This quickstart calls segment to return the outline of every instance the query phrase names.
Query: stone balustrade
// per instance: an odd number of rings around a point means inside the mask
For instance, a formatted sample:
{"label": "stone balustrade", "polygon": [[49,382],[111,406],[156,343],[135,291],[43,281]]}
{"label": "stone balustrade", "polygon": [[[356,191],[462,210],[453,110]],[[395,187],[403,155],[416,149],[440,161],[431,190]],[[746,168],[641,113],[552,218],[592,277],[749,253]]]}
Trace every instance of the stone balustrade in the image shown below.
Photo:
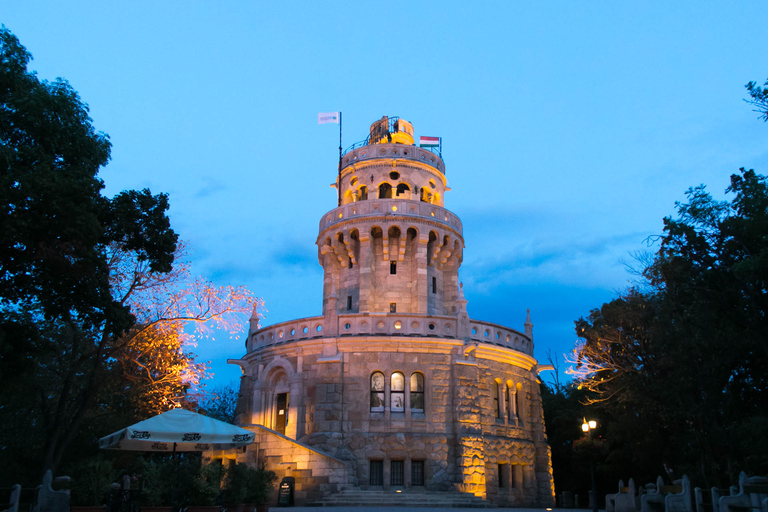
{"label": "stone balustrade", "polygon": [[364,218],[384,215],[389,216],[394,220],[402,216],[404,227],[408,222],[407,217],[415,217],[436,222],[454,230],[461,235],[463,231],[462,222],[457,216],[445,208],[429,203],[419,201],[403,199],[369,199],[346,204],[332,210],[323,216],[319,225],[320,234],[329,227],[335,224],[353,219],[366,220]]}
{"label": "stone balustrade", "polygon": [[[434,316],[415,314],[362,313],[339,315],[338,337],[355,336],[411,336],[457,338],[457,318],[450,316]],[[249,334],[248,351],[294,341],[326,337],[325,330],[324,317],[316,316],[289,321],[265,327]],[[477,342],[491,344],[515,350],[530,356],[533,356],[533,345],[530,339],[518,331],[496,324],[474,320],[470,320],[470,340]]]}
{"label": "stone balustrade", "polygon": [[435,168],[445,175],[445,165],[442,159],[432,151],[415,146],[396,144],[374,144],[360,147],[345,154],[342,159],[342,170],[350,165],[367,160],[385,158],[393,158],[398,159],[411,160],[424,163]]}

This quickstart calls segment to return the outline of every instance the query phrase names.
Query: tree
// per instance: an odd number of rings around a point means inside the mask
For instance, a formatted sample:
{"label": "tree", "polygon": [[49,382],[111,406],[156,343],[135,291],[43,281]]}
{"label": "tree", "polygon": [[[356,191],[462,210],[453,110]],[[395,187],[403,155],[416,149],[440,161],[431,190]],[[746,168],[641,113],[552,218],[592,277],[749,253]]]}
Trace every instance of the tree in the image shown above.
{"label": "tree", "polygon": [[687,203],[677,203],[678,217],[666,217],[658,251],[644,272],[650,291],[643,294],[635,290],[591,312],[588,318],[576,321],[577,333],[582,339],[571,361],[580,384],[591,393],[589,401],[602,403],[614,419],[630,410],[635,424],[641,424],[645,431],[664,432],[657,462],[698,471],[703,483],[721,485],[727,475],[733,481],[739,470],[763,472],[768,468],[768,457],[754,448],[766,445],[757,432],[767,427],[768,349],[765,343],[768,316],[768,181],[751,170],[742,170],[733,176],[726,192],[734,195],[730,201],[715,201],[702,186],[689,189]]}
{"label": "tree", "polygon": [[202,279],[191,276],[188,265],[180,260],[181,249],[167,216],[168,200],[165,194],[154,195],[148,190],[123,192],[112,198],[103,197],[98,171],[109,159],[111,145],[107,136],[94,131],[86,106],[66,81],[44,82],[27,69],[31,56],[12,33],[0,28],[0,222],[4,228],[0,232],[0,434],[5,448],[0,451],[0,477],[10,474],[14,481],[23,480],[25,469],[31,483],[46,469],[57,469],[70,445],[93,446],[94,439],[113,430],[97,432],[107,419],[156,413],[191,399],[188,392],[205,373],[205,365],[196,362],[188,348],[212,327],[230,328],[242,325],[236,314],[250,310],[254,299],[244,288],[216,287]]}
{"label": "tree", "polygon": [[211,417],[218,420],[233,424],[235,423],[236,409],[239,393],[238,388],[233,382],[228,385],[216,387],[210,391],[200,404],[201,411]]}
{"label": "tree", "polygon": [[757,86],[756,82],[752,81],[745,85],[750,95],[751,99],[745,100],[746,102],[755,107],[754,111],[762,114],[758,117],[768,122],[768,81],[766,81],[762,87]]}

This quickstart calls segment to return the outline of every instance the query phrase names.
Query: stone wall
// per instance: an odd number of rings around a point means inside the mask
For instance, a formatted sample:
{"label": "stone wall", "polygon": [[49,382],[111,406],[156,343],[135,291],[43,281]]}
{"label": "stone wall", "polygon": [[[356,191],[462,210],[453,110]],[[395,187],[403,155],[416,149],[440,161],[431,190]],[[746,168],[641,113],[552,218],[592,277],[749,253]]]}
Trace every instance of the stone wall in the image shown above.
{"label": "stone wall", "polygon": [[[404,337],[344,337],[288,343],[259,350],[245,366],[251,373],[244,378],[243,393],[251,395],[240,401],[242,407],[252,406],[252,411],[241,411],[241,418],[269,426],[271,399],[277,381],[291,393],[287,434],[298,439],[300,445],[331,457],[338,464],[346,464],[345,481],[364,489],[370,487],[371,461],[382,461],[384,490],[391,487],[390,470],[393,461],[402,461],[405,471],[403,487],[410,487],[411,464],[415,461],[424,467],[424,489],[438,491],[454,489],[509,506],[549,506],[553,495],[550,461],[533,358],[499,346],[490,352],[481,350],[457,340]],[[407,383],[413,373],[424,376],[424,411],[410,410],[409,385],[404,390],[404,411],[392,410],[389,388],[393,372],[403,373]],[[381,371],[385,377],[384,407],[379,411],[371,411],[371,374]],[[519,410],[512,416],[507,401],[507,387],[519,395]],[[501,416],[493,399],[495,385],[500,390]],[[504,482],[499,482],[499,464],[509,469]]]}
{"label": "stone wall", "polygon": [[[246,453],[238,456],[238,462],[245,462],[254,466],[264,465],[278,475],[278,484],[283,477],[290,476],[295,478],[295,505],[302,506],[310,502],[318,500],[324,496],[348,488],[354,487],[357,482],[347,464],[312,447],[306,446],[262,426],[250,426],[246,428],[256,433],[255,443],[247,447]],[[274,495],[273,502],[277,499]]]}

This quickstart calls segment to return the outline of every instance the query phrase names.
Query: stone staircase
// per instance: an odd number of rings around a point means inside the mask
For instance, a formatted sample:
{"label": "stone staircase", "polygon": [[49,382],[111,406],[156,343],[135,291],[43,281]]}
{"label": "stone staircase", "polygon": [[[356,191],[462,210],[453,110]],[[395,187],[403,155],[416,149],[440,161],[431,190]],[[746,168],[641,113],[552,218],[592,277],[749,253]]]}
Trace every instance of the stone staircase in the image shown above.
{"label": "stone staircase", "polygon": [[399,493],[395,490],[376,490],[346,489],[312,502],[308,502],[305,506],[332,507],[336,506],[357,507],[365,506],[386,507],[398,506],[407,507],[472,508],[495,508],[495,506],[476,496],[455,491],[425,491],[403,490]]}

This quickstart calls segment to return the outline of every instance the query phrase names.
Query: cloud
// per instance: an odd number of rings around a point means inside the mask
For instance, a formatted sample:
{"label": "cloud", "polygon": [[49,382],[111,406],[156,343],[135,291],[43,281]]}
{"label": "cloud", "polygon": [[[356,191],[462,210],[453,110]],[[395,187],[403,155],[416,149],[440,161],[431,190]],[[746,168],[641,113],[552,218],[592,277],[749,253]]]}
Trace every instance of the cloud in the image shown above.
{"label": "cloud", "polygon": [[193,196],[194,198],[198,199],[210,197],[218,192],[225,190],[228,188],[223,181],[207,176],[202,178],[203,183],[204,185],[195,192]]}

